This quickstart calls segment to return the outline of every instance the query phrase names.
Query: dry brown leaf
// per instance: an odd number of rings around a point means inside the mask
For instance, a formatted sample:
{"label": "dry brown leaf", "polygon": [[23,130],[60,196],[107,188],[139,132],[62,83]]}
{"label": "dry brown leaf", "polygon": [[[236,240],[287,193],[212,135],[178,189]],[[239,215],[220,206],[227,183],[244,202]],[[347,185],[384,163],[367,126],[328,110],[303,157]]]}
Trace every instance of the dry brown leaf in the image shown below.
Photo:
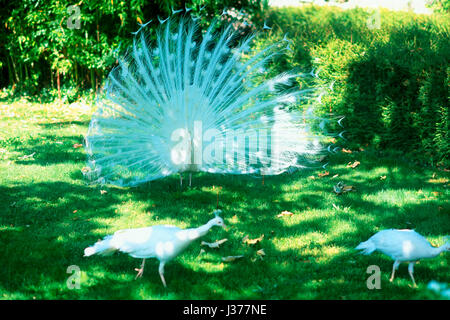
{"label": "dry brown leaf", "polygon": [[333,187],[333,191],[338,195],[348,192],[352,191],[356,191],[356,188],[352,186],[348,186],[343,183],[344,182],[340,182],[334,186]]}
{"label": "dry brown leaf", "polygon": [[264,234],[262,234],[259,238],[251,239],[249,239],[248,235],[244,237],[242,241],[243,243],[247,243],[249,245],[254,245],[261,241],[262,241],[263,237],[264,239]]}
{"label": "dry brown leaf", "polygon": [[229,240],[225,238],[225,239],[218,240],[212,243],[210,243],[203,241],[201,243],[202,246],[208,246],[210,248],[219,248],[220,245]]}
{"label": "dry brown leaf", "polygon": [[351,155],[352,151],[351,150],[343,148],[342,151],[342,152],[346,153],[350,153]]}
{"label": "dry brown leaf", "polygon": [[243,255],[238,255],[240,256],[232,256],[222,257],[222,261],[227,262],[231,262],[244,257]]}
{"label": "dry brown leaf", "polygon": [[332,179],[338,177],[339,175],[340,174],[335,174],[332,178]]}
{"label": "dry brown leaf", "polygon": [[86,173],[90,171],[91,169],[88,167],[84,167],[80,170],[84,173]]}
{"label": "dry brown leaf", "polygon": [[73,148],[80,148],[84,145],[80,144],[75,144],[74,143]]}
{"label": "dry brown leaf", "polygon": [[344,186],[343,191],[344,192],[356,191],[356,188],[352,186]]}
{"label": "dry brown leaf", "polygon": [[100,190],[100,192],[102,195],[107,193],[107,191],[105,190]]}
{"label": "dry brown leaf", "polygon": [[261,249],[256,252],[256,253],[261,260],[263,260],[263,258],[266,254],[265,255],[264,249]]}
{"label": "dry brown leaf", "polygon": [[285,211],[281,212],[281,213],[277,215],[277,217],[290,216],[294,215],[293,214],[293,213],[288,211]]}
{"label": "dry brown leaf", "polygon": [[350,161],[347,165],[347,167],[349,167],[353,168],[357,167],[360,163],[359,161],[355,160],[352,164]]}
{"label": "dry brown leaf", "polygon": [[320,173],[319,172],[318,177],[322,177],[327,176],[330,174],[328,173],[330,172],[326,171],[322,173]]}

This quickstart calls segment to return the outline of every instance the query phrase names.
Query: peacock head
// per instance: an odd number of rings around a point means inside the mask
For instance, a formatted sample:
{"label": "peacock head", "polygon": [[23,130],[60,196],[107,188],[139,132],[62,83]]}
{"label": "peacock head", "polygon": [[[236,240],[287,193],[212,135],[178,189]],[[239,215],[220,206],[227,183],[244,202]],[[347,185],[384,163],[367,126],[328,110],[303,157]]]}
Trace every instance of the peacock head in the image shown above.
{"label": "peacock head", "polygon": [[212,226],[220,226],[226,229],[226,227],[222,218],[218,215],[222,213],[222,212],[219,208],[212,213],[216,216],[208,222]]}

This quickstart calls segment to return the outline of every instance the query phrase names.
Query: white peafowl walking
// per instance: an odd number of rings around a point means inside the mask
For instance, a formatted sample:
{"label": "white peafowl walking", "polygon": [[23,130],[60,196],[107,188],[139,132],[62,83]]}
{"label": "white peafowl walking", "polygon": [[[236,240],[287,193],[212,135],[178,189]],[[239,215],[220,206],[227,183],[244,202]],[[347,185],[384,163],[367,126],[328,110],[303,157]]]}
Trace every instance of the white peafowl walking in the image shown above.
{"label": "white peafowl walking", "polygon": [[[246,37],[238,44],[238,36],[231,23],[219,32],[216,20],[204,33],[200,32],[198,23],[186,16],[178,19],[172,18],[161,21],[156,33],[156,42],[151,44],[144,26],[135,34],[132,47],[124,57],[118,59],[119,63],[109,74],[105,87],[105,95],[91,121],[86,139],[86,150],[89,156],[88,169],[83,173],[94,183],[109,183],[122,186],[132,186],[178,173],[199,171],[217,173],[274,175],[314,163],[320,154],[326,151],[323,142],[332,135],[324,132],[326,120],[314,115],[311,100],[317,96],[318,88],[307,88],[299,89],[296,80],[307,75],[284,73],[269,79],[271,58],[287,50],[285,39],[264,48],[253,50],[250,46],[256,34]],[[318,129],[313,132],[313,125]]]}
{"label": "white peafowl walking", "polygon": [[117,251],[126,253],[135,258],[142,258],[143,260],[140,269],[134,269],[138,271],[136,278],[142,277],[145,263],[145,259],[154,257],[160,261],[159,272],[164,287],[167,287],[164,275],[164,268],[165,264],[173,259],[178,255],[195,240],[207,234],[210,229],[214,226],[220,226],[225,228],[224,220],[218,215],[222,212],[219,209],[214,211],[215,217],[203,225],[197,228],[183,229],[170,225],[159,225],[143,228],[130,229],[120,230],[89,247],[84,250],[84,256],[90,256],[95,254],[104,255],[110,255]]}
{"label": "white peafowl walking", "polygon": [[356,248],[358,250],[362,250],[362,253],[368,255],[377,250],[391,257],[394,261],[393,268],[390,280],[392,282],[394,279],[395,272],[398,268],[401,262],[409,262],[408,271],[415,287],[416,283],[413,276],[415,263],[424,258],[432,258],[445,251],[450,251],[450,241],[439,247],[434,247],[421,235],[413,230],[403,229],[404,230],[392,229],[380,231],[366,241],[359,244]]}

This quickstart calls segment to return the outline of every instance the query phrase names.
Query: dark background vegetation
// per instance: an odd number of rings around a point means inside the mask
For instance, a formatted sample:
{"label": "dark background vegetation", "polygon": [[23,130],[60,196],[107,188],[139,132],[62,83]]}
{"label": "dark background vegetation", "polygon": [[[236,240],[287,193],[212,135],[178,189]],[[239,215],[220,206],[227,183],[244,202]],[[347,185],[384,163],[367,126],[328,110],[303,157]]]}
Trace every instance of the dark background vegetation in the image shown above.
{"label": "dark background vegetation", "polygon": [[[280,39],[287,31],[293,51],[276,61],[276,69],[283,71],[298,67],[308,72],[313,68],[320,70],[319,77],[323,85],[335,84],[322,99],[321,111],[346,117],[345,124],[349,148],[375,148],[379,150],[393,150],[423,164],[449,166],[450,143],[449,128],[449,99],[450,55],[448,1],[434,0],[435,14],[428,16],[404,12],[375,11],[356,9],[343,11],[338,9],[307,6],[301,8],[269,9],[265,0],[148,1],[144,0],[81,0],[77,2],[65,0],[2,1],[0,43],[0,84],[7,97],[25,96],[32,100],[47,101],[58,98],[71,103],[86,93],[93,96],[101,89],[103,81],[116,63],[116,54],[123,53],[132,41],[132,33],[139,28],[138,24],[152,20],[150,30],[159,25],[158,18],[164,19],[175,9],[192,8],[192,13],[201,17],[202,24],[206,24],[222,13],[223,8],[241,10],[253,25],[260,29],[265,21],[273,27],[262,41]],[[80,29],[69,29],[66,25],[71,13],[67,8],[76,4],[80,9]]]}

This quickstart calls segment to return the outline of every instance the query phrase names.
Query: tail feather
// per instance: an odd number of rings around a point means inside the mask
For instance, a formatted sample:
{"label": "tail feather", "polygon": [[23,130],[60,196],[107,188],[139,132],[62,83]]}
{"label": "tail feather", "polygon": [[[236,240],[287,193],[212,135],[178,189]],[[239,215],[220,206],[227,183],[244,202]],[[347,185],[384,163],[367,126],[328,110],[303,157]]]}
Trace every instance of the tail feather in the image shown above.
{"label": "tail feather", "polygon": [[198,24],[187,17],[178,20],[172,18],[161,24],[156,35],[156,41],[152,42],[143,27],[135,36],[132,46],[126,55],[118,59],[119,65],[109,74],[98,110],[93,117],[86,138],[86,150],[89,155],[88,169],[83,173],[93,182],[130,186],[164,177],[178,172],[189,171],[242,174],[279,174],[287,171],[316,165],[326,153],[325,146],[331,137],[324,126],[330,122],[314,112],[320,88],[313,86],[303,89],[297,88],[307,86],[309,75],[291,72],[268,78],[271,73],[272,58],[285,52],[285,40],[261,48],[249,46],[257,34],[250,35],[238,43],[238,33],[231,24],[218,32],[213,22],[203,35]]}
{"label": "tail feather", "polygon": [[116,251],[117,249],[111,246],[111,236],[110,236],[103,238],[105,239],[96,243],[92,246],[88,247],[84,250],[84,256],[87,257],[96,254],[105,255],[109,255]]}
{"label": "tail feather", "polygon": [[369,239],[369,240],[360,243],[355,249],[358,250],[362,250],[362,254],[368,255],[372,253],[376,250],[376,247],[372,240]]}

